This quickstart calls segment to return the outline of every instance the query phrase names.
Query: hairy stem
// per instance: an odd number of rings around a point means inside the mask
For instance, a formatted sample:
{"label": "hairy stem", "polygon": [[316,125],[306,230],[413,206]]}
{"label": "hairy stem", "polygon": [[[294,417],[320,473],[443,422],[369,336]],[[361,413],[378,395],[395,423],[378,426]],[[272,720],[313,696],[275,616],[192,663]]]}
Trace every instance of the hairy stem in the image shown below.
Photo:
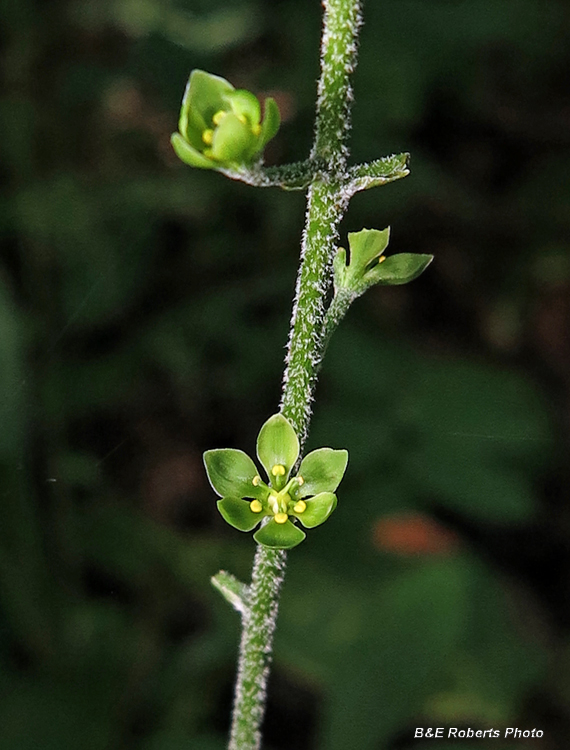
{"label": "hairy stem", "polygon": [[[322,168],[313,178],[309,187],[307,209],[285,369],[281,411],[292,423],[303,446],[307,436],[316,377],[323,351],[322,331],[326,297],[332,286],[332,260],[340,222],[351,194],[343,187],[346,183],[347,138],[350,127],[350,109],[352,98],[350,76],[356,64],[357,36],[360,23],[360,0],[325,0],[324,24],[321,48],[321,75],[319,79],[315,138],[310,160],[324,164]],[[280,589],[285,570],[286,553],[259,546],[255,558],[247,608],[244,617],[229,750],[259,750],[261,741],[260,729],[265,709],[266,689]]]}
{"label": "hairy stem", "polygon": [[254,563],[248,606],[243,614],[239,665],[235,693],[233,718],[229,750],[253,750],[260,747],[261,739],[260,728],[265,709],[267,680],[270,666],[273,635],[276,623],[279,593],[284,576],[286,560],[286,552],[279,550],[270,550],[258,545]]}
{"label": "hairy stem", "polygon": [[307,437],[317,373],[322,359],[323,345],[322,329],[325,310],[325,300],[332,284],[332,261],[335,245],[338,239],[338,227],[347,203],[338,185],[320,179],[314,181],[309,190],[306,222],[302,243],[301,263],[298,275],[290,332],[281,406],[281,412],[293,423],[302,447]]}
{"label": "hairy stem", "polygon": [[341,288],[335,295],[328,308],[323,322],[322,335],[322,356],[324,357],[329,342],[334,332],[344,317],[355,298],[354,294]]}

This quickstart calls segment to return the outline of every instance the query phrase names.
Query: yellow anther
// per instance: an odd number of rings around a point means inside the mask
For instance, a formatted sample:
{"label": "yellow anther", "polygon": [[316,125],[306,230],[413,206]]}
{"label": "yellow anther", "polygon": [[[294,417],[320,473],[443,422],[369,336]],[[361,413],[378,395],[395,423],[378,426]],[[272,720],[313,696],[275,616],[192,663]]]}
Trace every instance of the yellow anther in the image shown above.
{"label": "yellow anther", "polygon": [[253,124],[251,129],[254,135],[257,136],[261,133],[261,125],[259,124],[255,124],[254,126]]}
{"label": "yellow anther", "polygon": [[227,115],[227,111],[221,110],[216,112],[213,116],[212,120],[214,125],[218,126],[225,117]]}
{"label": "yellow anther", "polygon": [[298,485],[298,486],[302,486],[305,482],[304,478],[300,475],[296,477]]}
{"label": "yellow anther", "polygon": [[247,118],[242,114],[241,114],[237,116],[239,121],[243,123],[243,124],[247,124]]}
{"label": "yellow anther", "polygon": [[214,131],[211,129],[205,129],[202,134],[202,138],[203,142],[207,145],[212,145]]}
{"label": "yellow anther", "polygon": [[279,476],[284,476],[286,472],[285,468],[283,465],[277,464],[272,467],[271,471],[272,475],[276,477]]}
{"label": "yellow anther", "polygon": [[277,513],[274,518],[275,518],[275,522],[279,524],[284,524],[288,519],[288,515],[285,513]]}
{"label": "yellow anther", "polygon": [[306,504],[303,500],[299,500],[294,506],[293,508],[296,513],[303,513],[306,509]]}
{"label": "yellow anther", "polygon": [[380,256],[379,260],[379,264],[385,261],[386,260],[386,256]]}
{"label": "yellow anther", "polygon": [[261,481],[261,477],[258,475],[257,475],[253,478],[252,482],[253,486],[257,486],[259,485]]}
{"label": "yellow anther", "polygon": [[260,501],[256,499],[251,502],[250,503],[250,508],[254,513],[258,513],[262,511],[262,505]]}

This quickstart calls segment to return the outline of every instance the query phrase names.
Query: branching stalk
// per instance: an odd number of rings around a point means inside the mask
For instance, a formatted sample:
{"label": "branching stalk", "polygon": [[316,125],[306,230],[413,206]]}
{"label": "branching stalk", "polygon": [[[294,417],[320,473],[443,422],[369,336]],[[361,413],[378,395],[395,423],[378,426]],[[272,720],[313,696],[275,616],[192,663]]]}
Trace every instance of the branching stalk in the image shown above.
{"label": "branching stalk", "polygon": [[[350,127],[350,110],[352,99],[350,76],[356,64],[358,30],[361,22],[359,0],[325,0],[324,24],[321,48],[321,75],[319,79],[315,137],[310,162],[324,165],[313,177],[309,188],[306,217],[284,377],[281,411],[294,426],[302,447],[307,436],[317,372],[323,355],[323,325],[325,314],[325,301],[332,284],[332,259],[338,236],[338,228],[353,191],[347,189],[346,161],[348,156],[347,139]],[[255,558],[247,608],[244,614],[229,750],[259,750],[261,741],[260,729],[265,709],[266,689],[280,590],[285,571],[286,553],[259,546]]]}

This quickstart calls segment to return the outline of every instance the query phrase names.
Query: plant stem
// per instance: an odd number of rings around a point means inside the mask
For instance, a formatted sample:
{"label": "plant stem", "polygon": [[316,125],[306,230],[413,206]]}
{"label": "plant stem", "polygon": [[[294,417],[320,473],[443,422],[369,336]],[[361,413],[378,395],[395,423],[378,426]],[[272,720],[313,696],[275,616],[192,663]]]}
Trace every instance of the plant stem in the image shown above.
{"label": "plant stem", "polygon": [[[313,179],[309,188],[306,221],[302,239],[301,260],[295,295],[284,378],[281,412],[292,422],[302,447],[307,437],[317,373],[323,352],[322,328],[325,312],[325,301],[332,285],[332,260],[338,235],[338,227],[351,195],[343,186],[346,182],[347,139],[350,127],[350,109],[352,98],[350,76],[356,64],[357,36],[360,23],[360,0],[326,0],[321,50],[321,75],[319,79],[315,136],[311,160],[322,160],[323,168]],[[259,750],[261,741],[260,729],[265,709],[266,689],[280,590],[286,566],[286,553],[259,546],[255,558],[248,604],[244,617],[229,750]]]}
{"label": "plant stem", "polygon": [[315,138],[311,158],[324,160],[326,169],[314,179],[309,189],[305,227],[302,242],[301,259],[292,316],[281,407],[281,411],[292,423],[298,435],[302,447],[307,437],[317,373],[323,353],[322,327],[325,310],[325,300],[332,284],[332,261],[338,234],[338,227],[348,204],[350,193],[343,188],[346,181],[347,140],[350,127],[350,108],[353,96],[349,77],[356,65],[357,33],[361,22],[359,0],[325,0],[324,24],[321,47],[322,68],[318,91]]}
{"label": "plant stem", "polygon": [[323,358],[332,335],[348,311],[356,295],[344,289],[340,289],[335,295],[328,308],[323,322],[322,335],[322,352]]}
{"label": "plant stem", "polygon": [[279,593],[284,576],[286,560],[286,552],[279,550],[270,550],[258,545],[254,563],[248,606],[244,612],[242,620],[242,635],[240,645],[240,657],[235,692],[233,718],[229,750],[257,750],[260,746],[261,740],[260,727],[264,716],[266,697],[266,689],[270,666],[273,635],[276,623]]}

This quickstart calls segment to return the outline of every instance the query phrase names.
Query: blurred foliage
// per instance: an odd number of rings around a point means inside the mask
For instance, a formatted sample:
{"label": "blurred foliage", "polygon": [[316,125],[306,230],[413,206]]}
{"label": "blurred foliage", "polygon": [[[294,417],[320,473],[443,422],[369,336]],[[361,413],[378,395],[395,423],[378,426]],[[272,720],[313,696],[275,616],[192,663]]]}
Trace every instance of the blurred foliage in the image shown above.
{"label": "blurred foliage", "polygon": [[[202,469],[202,450],[229,445],[252,451],[257,430],[277,404],[304,209],[303,195],[252,189],[178,165],[169,145],[188,72],[198,66],[279,103],[285,124],[266,152],[270,164],[303,159],[311,143],[321,10],[318,3],[227,0],[21,0],[1,3],[2,47],[0,249],[0,490],[0,746],[13,750],[80,748],[87,750],[223,750],[228,723],[239,630],[237,617],[208,582],[221,567],[248,578],[254,544],[221,522]],[[566,461],[570,433],[569,36],[567,8],[555,0],[472,0],[388,0],[366,4],[359,66],[355,77],[354,158],[367,159],[402,150],[412,151],[412,175],[404,181],[355,197],[342,232],[392,225],[391,251],[435,254],[433,267],[409,287],[373,289],[357,302],[332,342],[322,374],[310,446],[348,447],[351,459],[334,518],[291,558],[280,618],[266,730],[266,749],[398,750],[429,745],[413,739],[415,726],[538,727],[546,733],[532,748],[564,748],[570,731],[570,526]],[[496,750],[523,745],[494,740],[476,743]],[[435,747],[453,750],[463,743],[441,741]]]}

